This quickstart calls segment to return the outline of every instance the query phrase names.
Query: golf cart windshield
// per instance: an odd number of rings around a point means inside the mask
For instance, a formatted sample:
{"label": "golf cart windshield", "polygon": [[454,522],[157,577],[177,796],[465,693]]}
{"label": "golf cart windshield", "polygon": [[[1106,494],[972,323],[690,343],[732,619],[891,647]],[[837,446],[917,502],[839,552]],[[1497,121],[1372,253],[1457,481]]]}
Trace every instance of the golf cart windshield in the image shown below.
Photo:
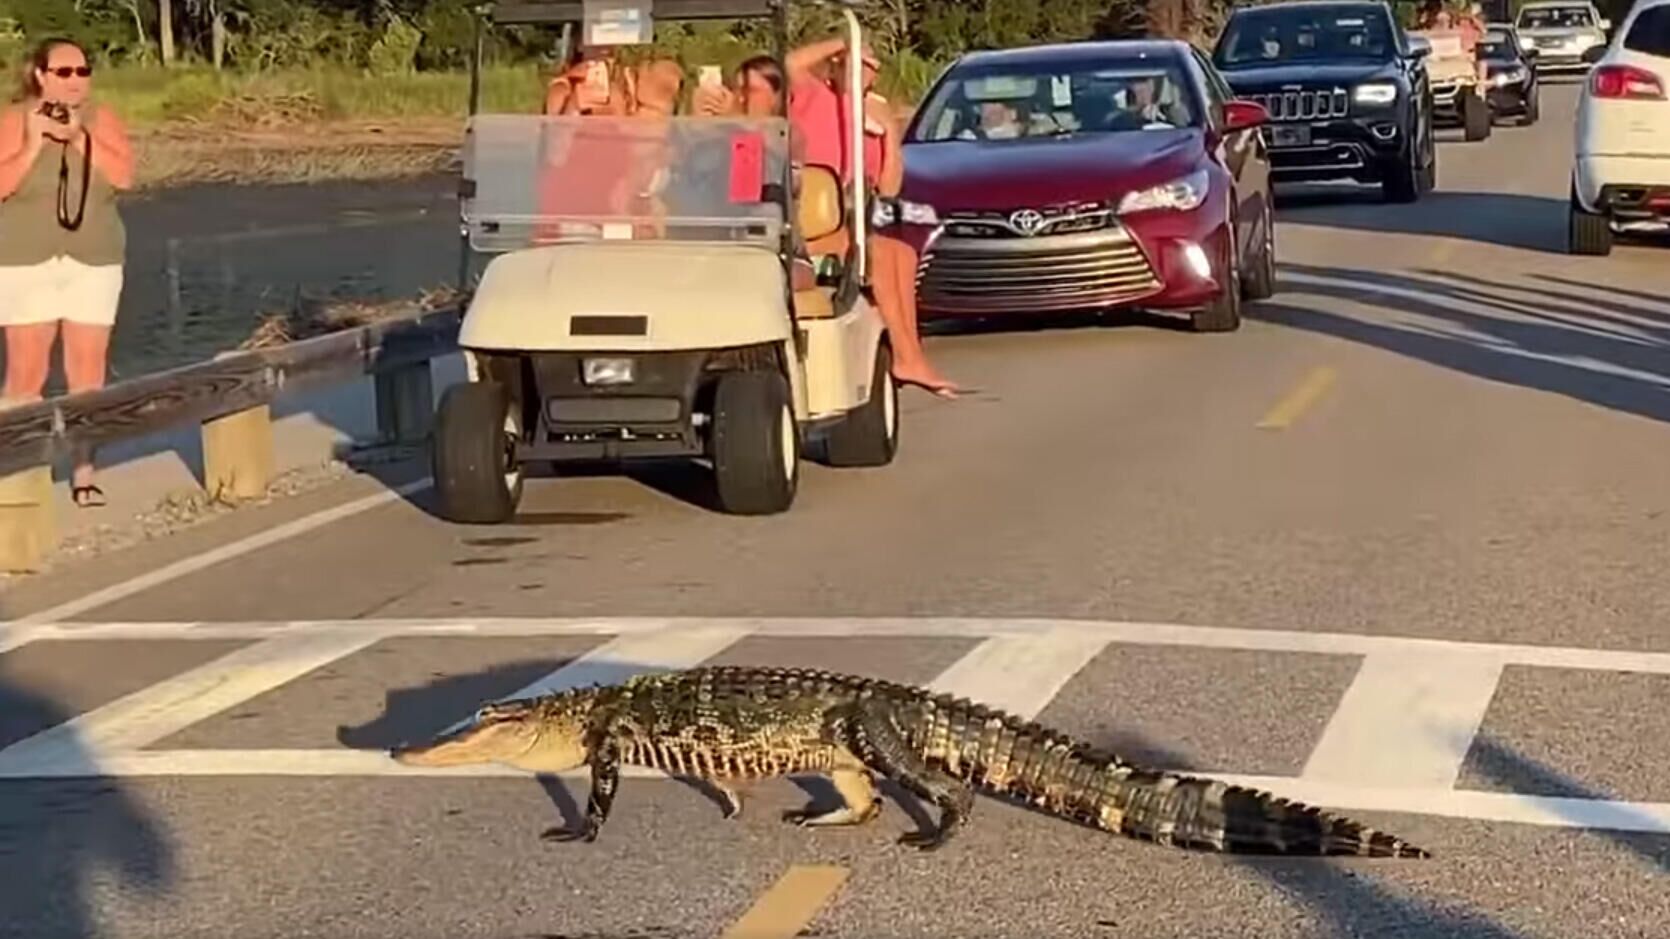
{"label": "golf cart windshield", "polygon": [[634,117],[489,114],[472,117],[464,151],[465,194],[462,217],[474,250],[492,252],[571,241],[672,241],[780,246],[786,215],[784,187],[789,129],[782,118]]}

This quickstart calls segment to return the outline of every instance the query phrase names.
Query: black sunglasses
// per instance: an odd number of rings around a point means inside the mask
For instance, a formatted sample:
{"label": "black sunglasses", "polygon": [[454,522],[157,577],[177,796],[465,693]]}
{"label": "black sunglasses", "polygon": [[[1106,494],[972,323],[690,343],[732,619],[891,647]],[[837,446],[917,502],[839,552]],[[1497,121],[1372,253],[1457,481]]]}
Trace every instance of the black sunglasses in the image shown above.
{"label": "black sunglasses", "polygon": [[85,78],[91,76],[93,70],[90,66],[84,65],[77,67],[63,66],[45,69],[45,71],[61,79],[67,79],[73,76]]}

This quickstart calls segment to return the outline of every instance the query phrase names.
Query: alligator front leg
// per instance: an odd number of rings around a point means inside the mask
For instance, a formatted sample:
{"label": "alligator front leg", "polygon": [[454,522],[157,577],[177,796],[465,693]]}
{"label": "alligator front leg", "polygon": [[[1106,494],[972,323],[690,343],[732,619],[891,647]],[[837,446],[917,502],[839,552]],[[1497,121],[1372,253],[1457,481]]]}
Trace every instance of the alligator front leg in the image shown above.
{"label": "alligator front leg", "polygon": [[972,811],[973,793],[971,789],[950,775],[931,766],[911,749],[895,723],[884,702],[871,701],[864,704],[851,727],[855,752],[877,772],[930,801],[941,811],[940,824],[935,831],[906,833],[898,842],[927,852],[941,848],[967,819]]}
{"label": "alligator front leg", "polygon": [[542,833],[542,840],[556,842],[583,841],[589,843],[595,841],[602,825],[609,815],[620,780],[620,760],[618,744],[614,740],[605,738],[592,748],[588,762],[591,770],[591,787],[582,823],[576,828],[552,828]]}

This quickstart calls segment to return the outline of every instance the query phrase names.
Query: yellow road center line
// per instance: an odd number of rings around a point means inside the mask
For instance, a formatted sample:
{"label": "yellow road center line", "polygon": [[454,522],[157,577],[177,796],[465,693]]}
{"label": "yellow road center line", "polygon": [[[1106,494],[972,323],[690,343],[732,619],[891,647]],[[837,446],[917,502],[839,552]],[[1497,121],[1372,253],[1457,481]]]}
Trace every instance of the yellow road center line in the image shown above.
{"label": "yellow road center line", "polygon": [[829,865],[796,865],[791,867],[751,908],[722,935],[721,939],[790,939],[799,934],[849,877],[850,872],[846,867]]}
{"label": "yellow road center line", "polygon": [[1312,369],[1299,384],[1273,407],[1256,426],[1260,429],[1284,429],[1289,426],[1321,397],[1334,382],[1338,372],[1332,367],[1323,366]]}

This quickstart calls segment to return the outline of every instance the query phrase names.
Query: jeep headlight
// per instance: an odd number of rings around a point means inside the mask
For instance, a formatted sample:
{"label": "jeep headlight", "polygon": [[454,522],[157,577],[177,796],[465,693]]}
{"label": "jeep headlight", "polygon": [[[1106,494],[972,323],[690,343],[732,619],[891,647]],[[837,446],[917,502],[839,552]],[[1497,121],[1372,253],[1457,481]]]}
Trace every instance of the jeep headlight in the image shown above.
{"label": "jeep headlight", "polygon": [[1208,191],[1209,179],[1207,172],[1203,169],[1184,177],[1147,189],[1129,193],[1119,202],[1118,215],[1160,209],[1188,211],[1198,207],[1204,200]]}
{"label": "jeep headlight", "polygon": [[1356,86],[1353,93],[1353,100],[1358,104],[1381,105],[1390,104],[1396,100],[1398,92],[1397,86],[1390,82],[1376,82]]}

